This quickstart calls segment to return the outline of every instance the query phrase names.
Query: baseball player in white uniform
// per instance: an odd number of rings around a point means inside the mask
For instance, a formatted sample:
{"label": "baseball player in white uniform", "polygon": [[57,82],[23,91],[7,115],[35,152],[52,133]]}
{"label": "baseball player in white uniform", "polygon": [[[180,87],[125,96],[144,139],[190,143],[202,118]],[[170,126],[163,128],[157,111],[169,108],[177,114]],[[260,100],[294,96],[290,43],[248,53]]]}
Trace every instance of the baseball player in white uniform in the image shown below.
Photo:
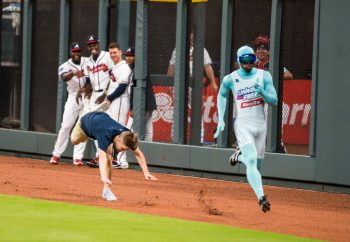
{"label": "baseball player in white uniform", "polygon": [[[100,48],[98,39],[93,35],[88,35],[86,44],[91,55],[88,59],[86,65],[85,74],[88,80],[91,84],[93,89],[92,94],[90,100],[90,104],[88,108],[84,110],[84,113],[92,111],[96,109],[102,101],[97,101],[100,97],[107,93],[110,80],[110,75],[109,73],[114,64],[110,57],[109,52],[101,51]],[[90,167],[98,167],[98,155],[96,152],[96,158],[86,164]],[[95,142],[96,150],[98,150],[97,142]]]}
{"label": "baseball player in white uniform", "polygon": [[[81,56],[81,49],[79,43],[73,42],[70,46],[70,52],[71,58],[63,64],[59,66],[58,72],[59,78],[67,83],[68,97],[65,106],[60,130],[54,147],[52,159],[51,157],[50,162],[52,164],[57,164],[62,154],[67,147],[70,132],[74,124],[77,119],[79,114],[83,108],[82,102],[76,103],[76,95],[79,89],[84,86],[84,69],[87,59],[87,58]],[[82,159],[86,143],[85,142],[78,145],[74,146],[73,160],[73,164],[79,166],[83,165]]]}
{"label": "baseball player in white uniform", "polygon": [[[128,113],[130,109],[130,99],[132,76],[132,72],[129,66],[126,61],[122,59],[122,52],[118,43],[110,43],[109,48],[109,53],[114,65],[110,73],[110,82],[107,94],[105,100],[106,102],[110,103],[110,107],[106,113],[113,119],[119,123],[125,126],[127,121]],[[113,164],[113,168],[120,168],[124,169],[128,168],[128,163],[126,160],[126,152],[117,152],[116,150],[117,157],[115,157]]]}
{"label": "baseball player in white uniform", "polygon": [[110,86],[108,90],[107,100],[112,104],[107,112],[114,120],[124,125],[126,125],[127,116],[129,111],[130,105],[130,92],[131,84],[132,72],[129,66],[125,60],[122,60],[122,51],[117,43],[111,43],[109,46],[109,50],[110,56],[114,63],[115,64],[111,71]]}
{"label": "baseball player in white uniform", "polygon": [[266,212],[270,210],[270,204],[264,194],[261,175],[257,168],[258,160],[264,159],[266,132],[267,132],[266,117],[264,110],[265,103],[272,105],[277,105],[277,96],[276,91],[273,85],[271,74],[267,71],[254,68],[256,57],[252,48],[247,46],[243,46],[237,50],[238,62],[241,68],[224,77],[222,81],[218,95],[218,110],[219,120],[216,132],[214,136],[216,139],[225,126],[224,117],[228,93],[229,89],[233,94],[237,111],[237,116],[234,125],[235,132],[239,148],[236,151],[230,158],[230,164],[234,166],[238,162],[242,162],[246,167],[247,180],[257,196],[259,205],[262,211]]}
{"label": "baseball player in white uniform", "polygon": [[86,66],[86,74],[93,88],[92,95],[90,101],[90,107],[93,111],[99,103],[96,103],[97,98],[103,95],[108,90],[108,86],[110,78],[109,70],[110,71],[114,65],[114,64],[110,57],[109,53],[105,51],[101,51],[97,38],[93,35],[88,36],[87,44],[89,51],[91,55],[88,59]]}

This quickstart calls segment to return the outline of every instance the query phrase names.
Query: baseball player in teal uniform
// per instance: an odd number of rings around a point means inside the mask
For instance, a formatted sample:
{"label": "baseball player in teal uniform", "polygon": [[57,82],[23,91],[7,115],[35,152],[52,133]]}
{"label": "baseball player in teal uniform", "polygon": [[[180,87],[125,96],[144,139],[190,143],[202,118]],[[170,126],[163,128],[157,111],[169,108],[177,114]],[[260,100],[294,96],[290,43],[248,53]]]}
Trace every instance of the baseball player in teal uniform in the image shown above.
{"label": "baseball player in teal uniform", "polygon": [[254,68],[256,57],[252,48],[247,46],[243,46],[237,50],[238,62],[241,68],[224,77],[218,95],[218,112],[219,120],[216,133],[213,135],[216,139],[225,128],[224,117],[227,99],[227,94],[230,89],[233,94],[237,111],[237,116],[234,124],[234,128],[239,148],[236,151],[230,158],[230,164],[234,165],[238,162],[244,163],[246,167],[246,172],[248,181],[255,193],[258,199],[259,205],[262,211],[266,212],[270,210],[270,204],[267,198],[264,194],[261,175],[257,167],[258,159],[260,163],[264,157],[267,127],[266,122],[266,117],[264,111],[264,104],[277,105],[277,96],[276,91],[273,85],[271,74],[267,71],[261,70]]}

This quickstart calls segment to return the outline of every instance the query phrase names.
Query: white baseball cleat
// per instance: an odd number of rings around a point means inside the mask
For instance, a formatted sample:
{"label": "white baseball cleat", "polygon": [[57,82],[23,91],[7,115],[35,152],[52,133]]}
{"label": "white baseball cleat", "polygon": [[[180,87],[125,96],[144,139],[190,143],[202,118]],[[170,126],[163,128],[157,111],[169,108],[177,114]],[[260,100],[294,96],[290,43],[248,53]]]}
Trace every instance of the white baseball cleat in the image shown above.
{"label": "white baseball cleat", "polygon": [[102,197],[108,201],[117,201],[117,198],[113,193],[110,188],[104,188],[103,190]]}
{"label": "white baseball cleat", "polygon": [[80,159],[75,159],[73,162],[74,165],[77,166],[83,166],[84,164],[82,160]]}
{"label": "white baseball cleat", "polygon": [[54,164],[54,165],[58,164],[58,163],[60,159],[60,157],[53,155],[50,160],[49,162],[50,164]]}
{"label": "white baseball cleat", "polygon": [[121,162],[117,161],[116,163],[115,160],[112,164],[112,167],[116,169],[128,169],[129,167],[128,162]]}

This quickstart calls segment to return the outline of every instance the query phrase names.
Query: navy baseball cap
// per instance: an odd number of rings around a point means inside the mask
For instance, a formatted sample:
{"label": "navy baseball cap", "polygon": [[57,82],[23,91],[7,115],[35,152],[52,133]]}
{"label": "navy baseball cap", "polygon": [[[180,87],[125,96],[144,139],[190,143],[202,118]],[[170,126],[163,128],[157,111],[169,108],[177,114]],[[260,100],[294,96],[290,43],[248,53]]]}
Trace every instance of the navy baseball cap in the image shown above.
{"label": "navy baseball cap", "polygon": [[99,42],[96,36],[94,35],[89,35],[88,37],[87,35],[87,40],[86,44],[89,45],[90,44],[94,44],[99,43]]}
{"label": "navy baseball cap", "polygon": [[126,56],[135,56],[135,48],[133,47],[129,47],[124,54]]}
{"label": "navy baseball cap", "polygon": [[72,44],[71,42],[70,49],[72,52],[81,52],[82,50],[79,43],[77,42],[73,42]]}

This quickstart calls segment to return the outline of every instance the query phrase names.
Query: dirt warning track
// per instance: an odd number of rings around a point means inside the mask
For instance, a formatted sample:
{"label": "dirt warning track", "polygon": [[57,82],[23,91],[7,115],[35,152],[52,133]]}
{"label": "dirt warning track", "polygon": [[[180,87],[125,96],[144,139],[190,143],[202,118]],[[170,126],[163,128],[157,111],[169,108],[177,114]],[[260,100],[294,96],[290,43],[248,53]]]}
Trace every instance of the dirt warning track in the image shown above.
{"label": "dirt warning track", "polygon": [[5,156],[0,156],[0,193],[81,204],[97,206],[142,213],[234,226],[259,230],[290,234],[305,237],[335,241],[350,241],[350,195],[309,191],[269,186],[263,187],[271,203],[271,211],[265,214],[261,212],[254,194],[248,184],[242,183],[153,173],[160,180],[154,182],[145,180],[142,172],[131,170],[113,170],[113,184],[112,189],[118,198],[118,202],[108,202],[101,199],[102,185],[99,178],[99,170],[86,167],[76,167],[71,164],[63,163],[56,165],[49,165],[49,161]]}

